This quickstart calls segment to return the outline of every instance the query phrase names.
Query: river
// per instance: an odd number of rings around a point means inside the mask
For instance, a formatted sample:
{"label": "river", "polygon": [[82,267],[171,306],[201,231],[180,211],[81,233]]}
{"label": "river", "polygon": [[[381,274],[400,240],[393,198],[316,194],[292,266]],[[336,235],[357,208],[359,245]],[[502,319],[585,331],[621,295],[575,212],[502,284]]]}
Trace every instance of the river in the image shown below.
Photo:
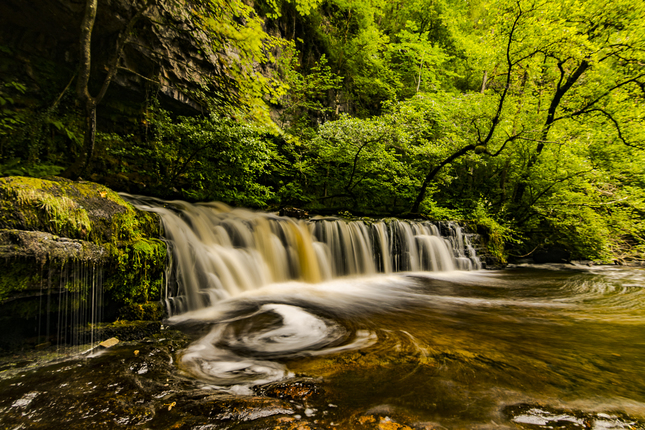
{"label": "river", "polygon": [[[369,270],[357,259],[352,273],[337,273],[340,269],[331,263],[329,270],[320,269],[331,254],[313,243],[312,253],[278,251],[282,257],[297,254],[317,259],[315,274],[301,259],[286,266],[281,280],[271,278],[278,270],[262,264],[263,278],[253,272],[258,265],[256,250],[228,260],[229,266],[257,280],[251,289],[238,286],[242,275],[231,275],[232,283],[225,289],[221,280],[210,277],[216,291],[189,291],[190,278],[180,279],[201,263],[194,260],[171,275],[180,287],[171,287],[168,303],[171,315],[158,332],[139,341],[122,342],[113,348],[78,355],[33,358],[17,357],[0,367],[0,427],[10,429],[28,428],[271,429],[530,429],[543,428],[644,429],[645,423],[645,271],[639,268],[572,265],[519,266],[501,270],[478,270],[466,242],[452,247],[452,266],[446,266],[436,254],[435,268],[419,266],[388,267],[383,249],[394,249],[376,235],[371,235],[372,246],[381,240],[376,264]],[[416,231],[416,259],[429,244],[440,252],[432,231]],[[302,247],[302,234],[322,235],[310,226],[293,236],[295,245]],[[213,258],[235,254],[211,243]],[[189,254],[203,255],[194,243]],[[240,261],[250,262],[251,266],[239,266]],[[279,246],[266,251],[275,255]],[[200,274],[200,286],[208,276]],[[230,244],[239,253],[240,245]]]}

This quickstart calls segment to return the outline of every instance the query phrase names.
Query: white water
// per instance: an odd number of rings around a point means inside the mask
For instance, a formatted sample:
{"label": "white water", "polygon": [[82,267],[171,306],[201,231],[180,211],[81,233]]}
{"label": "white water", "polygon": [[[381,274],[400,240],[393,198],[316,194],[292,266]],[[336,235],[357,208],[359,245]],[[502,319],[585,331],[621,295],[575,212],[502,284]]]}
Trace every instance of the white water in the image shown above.
{"label": "white water", "polygon": [[[329,218],[304,221],[242,209],[233,209],[221,203],[191,204],[184,202],[139,201],[134,202],[139,208],[160,214],[173,259],[167,298],[169,314],[175,315],[213,305],[218,302],[267,285],[292,281],[315,283],[350,276],[368,276],[376,274],[409,271],[446,271],[479,269],[481,265],[468,239],[457,224],[393,220],[370,223]],[[444,238],[440,231],[448,233]]]}

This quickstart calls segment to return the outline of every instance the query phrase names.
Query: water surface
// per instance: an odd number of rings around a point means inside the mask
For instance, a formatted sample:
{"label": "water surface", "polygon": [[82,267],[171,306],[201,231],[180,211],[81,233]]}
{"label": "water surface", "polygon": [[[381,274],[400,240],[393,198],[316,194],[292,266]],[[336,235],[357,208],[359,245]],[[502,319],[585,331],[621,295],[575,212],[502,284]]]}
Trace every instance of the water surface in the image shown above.
{"label": "water surface", "polygon": [[[0,386],[0,423],[6,428],[54,428],[51,416],[65,407],[64,418],[71,428],[113,428],[140,425],[144,428],[279,428],[278,417],[285,426],[306,422],[312,428],[582,428],[615,429],[642,428],[645,415],[645,271],[637,268],[560,266],[548,269],[524,268],[491,271],[389,274],[360,278],[341,278],[317,284],[294,282],[267,285],[221,301],[212,306],[171,318],[167,323],[185,333],[188,340],[175,349],[157,338],[144,345],[124,345],[95,358],[75,359],[36,368],[5,370]],[[193,404],[213,392],[221,399],[257,399],[266,386],[305,377],[312,378],[322,394],[260,409],[257,415],[207,414]],[[82,399],[82,392],[92,392],[92,399]]]}

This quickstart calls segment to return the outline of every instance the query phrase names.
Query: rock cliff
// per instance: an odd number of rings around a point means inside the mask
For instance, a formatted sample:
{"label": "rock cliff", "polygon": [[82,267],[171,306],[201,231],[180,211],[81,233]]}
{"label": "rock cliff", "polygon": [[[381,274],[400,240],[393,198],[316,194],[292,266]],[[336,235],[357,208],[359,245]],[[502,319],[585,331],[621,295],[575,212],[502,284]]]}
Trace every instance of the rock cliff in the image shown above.
{"label": "rock cliff", "polygon": [[[158,304],[162,298],[166,257],[166,244],[160,240],[160,225],[158,217],[154,214],[137,210],[113,191],[101,185],[89,182],[75,182],[60,178],[40,179],[21,177],[0,178],[0,327],[23,319],[22,329],[29,330],[33,322],[53,318],[51,315],[75,313],[75,317],[93,304],[99,303],[104,305],[93,310],[102,313],[108,319],[130,315],[136,310],[136,318],[159,318],[161,309]],[[0,329],[0,347],[4,343]]]}
{"label": "rock cliff", "polygon": [[[119,88],[110,90],[120,97],[127,96],[139,101],[144,100],[150,87],[154,87],[169,102],[174,102],[177,108],[193,111],[202,109],[194,95],[206,86],[223,98],[231,97],[232,87],[218,84],[227,82],[227,75],[217,54],[205,54],[202,44],[207,42],[205,37],[189,18],[185,1],[157,0],[146,9],[142,1],[100,0],[92,38],[92,65],[95,84],[103,79],[107,62],[114,51],[117,37],[136,13],[145,9],[142,18],[138,20],[119,64],[119,70],[113,84]],[[33,65],[35,59],[48,61],[55,71],[70,78],[78,66],[80,25],[86,2],[77,0],[36,0],[27,2],[19,0],[8,0],[0,3],[0,45],[3,49],[3,54],[16,62],[14,70],[4,72],[27,76],[31,80],[30,84],[43,87],[48,84]]]}

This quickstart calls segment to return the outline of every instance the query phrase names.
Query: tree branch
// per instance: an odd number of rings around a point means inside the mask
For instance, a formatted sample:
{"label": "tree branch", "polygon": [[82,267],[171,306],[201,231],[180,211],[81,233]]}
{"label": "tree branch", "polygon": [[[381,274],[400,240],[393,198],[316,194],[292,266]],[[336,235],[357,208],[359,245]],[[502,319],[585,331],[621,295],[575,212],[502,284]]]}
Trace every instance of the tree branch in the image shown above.
{"label": "tree branch", "polygon": [[645,149],[645,148],[628,142],[623,135],[621,130],[620,125],[616,119],[608,112],[600,108],[593,108],[583,113],[599,112],[609,119],[614,125],[618,134],[619,139],[627,146],[639,149]]}
{"label": "tree branch", "polygon": [[602,99],[610,94],[615,90],[627,84],[631,83],[642,84],[638,79],[645,77],[645,72],[635,77],[622,82],[617,84],[610,88],[604,93],[592,101],[588,103],[583,107],[572,113],[561,117],[555,118],[552,122],[563,119],[569,118],[583,114],[592,111],[588,110]]}

